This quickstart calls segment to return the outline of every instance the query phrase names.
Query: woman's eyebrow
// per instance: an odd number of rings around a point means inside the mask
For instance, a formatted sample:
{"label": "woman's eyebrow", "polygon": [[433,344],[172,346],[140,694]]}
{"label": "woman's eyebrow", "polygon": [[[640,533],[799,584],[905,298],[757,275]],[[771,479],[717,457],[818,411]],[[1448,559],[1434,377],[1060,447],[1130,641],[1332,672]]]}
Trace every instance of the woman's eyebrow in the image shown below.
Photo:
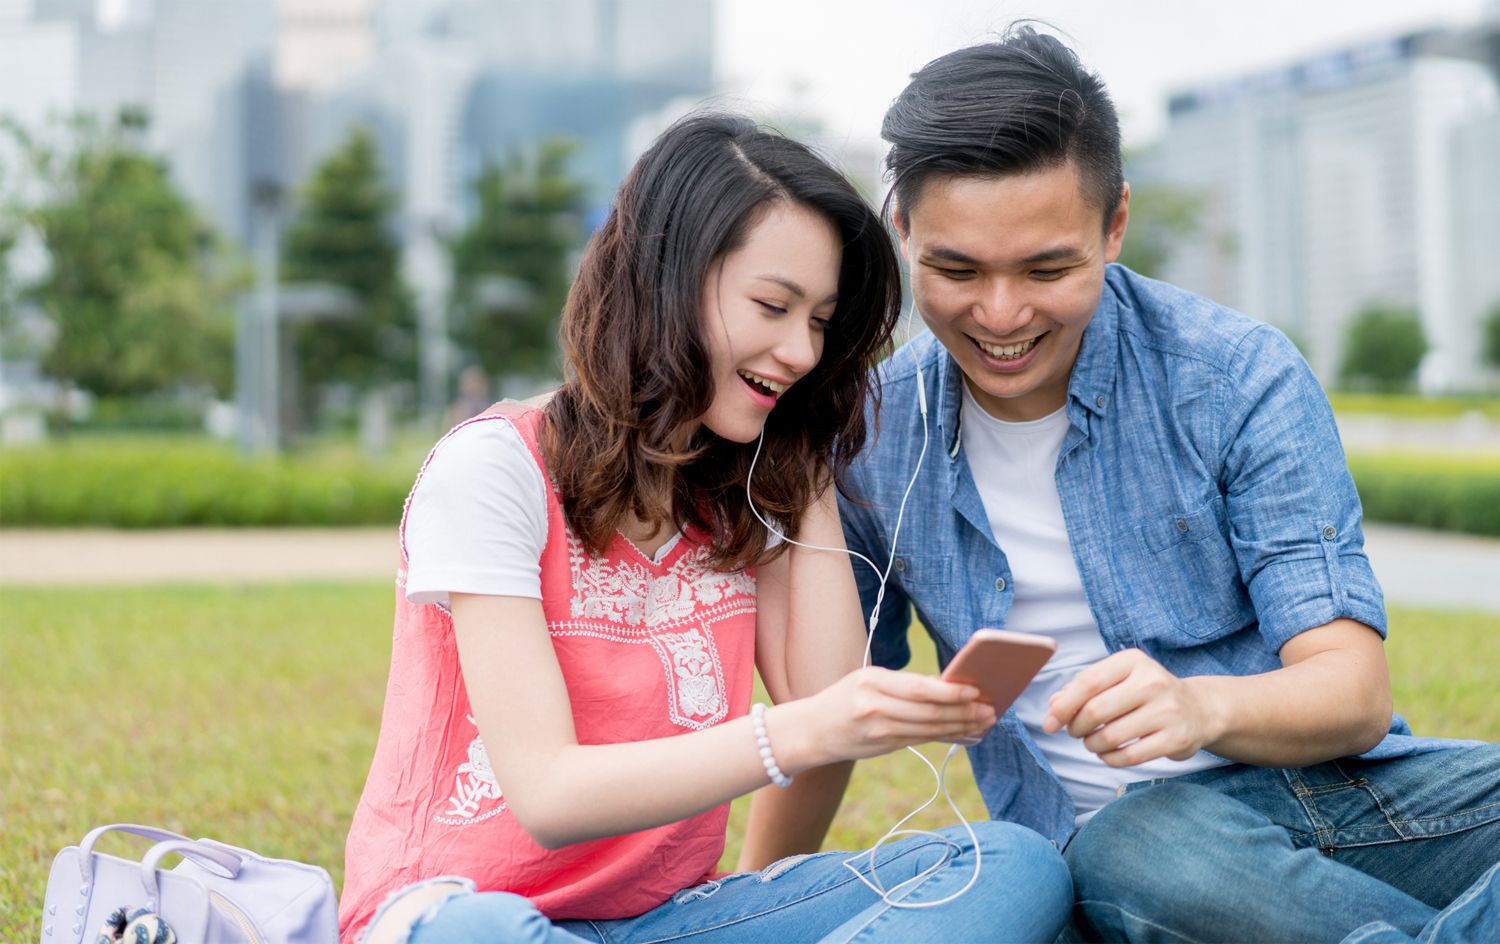
{"label": "woman's eyebrow", "polygon": [[[794,281],[779,275],[769,274],[756,275],[757,279],[768,281],[779,285],[785,288],[798,299],[803,299],[807,297],[807,292],[801,285]],[[819,304],[829,304],[837,301],[838,295],[835,291]]]}

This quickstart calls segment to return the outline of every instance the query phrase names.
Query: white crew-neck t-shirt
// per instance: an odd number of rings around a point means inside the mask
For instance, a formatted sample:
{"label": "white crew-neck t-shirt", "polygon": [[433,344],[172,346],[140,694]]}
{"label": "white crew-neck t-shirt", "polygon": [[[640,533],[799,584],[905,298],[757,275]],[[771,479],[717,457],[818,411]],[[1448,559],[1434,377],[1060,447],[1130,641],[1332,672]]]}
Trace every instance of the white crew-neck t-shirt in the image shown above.
{"label": "white crew-neck t-shirt", "polygon": [[1010,563],[1013,601],[1004,629],[1046,635],[1057,641],[1057,652],[1015,702],[1017,714],[1073,800],[1079,826],[1113,798],[1122,784],[1139,780],[1176,776],[1226,763],[1204,751],[1185,761],[1159,759],[1125,769],[1111,768],[1065,730],[1049,735],[1041,729],[1051,695],[1084,669],[1109,655],[1090,609],[1072,553],[1055,481],[1055,470],[1069,422],[1063,408],[1041,419],[1023,422],[1004,421],[991,416],[977,403],[965,382],[961,421],[961,441],[994,535]]}

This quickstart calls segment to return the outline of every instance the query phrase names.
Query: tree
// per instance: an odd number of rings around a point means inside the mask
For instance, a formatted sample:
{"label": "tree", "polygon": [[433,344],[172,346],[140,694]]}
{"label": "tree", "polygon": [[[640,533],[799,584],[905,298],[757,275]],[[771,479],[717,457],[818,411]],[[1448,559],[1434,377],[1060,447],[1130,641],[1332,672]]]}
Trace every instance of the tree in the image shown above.
{"label": "tree", "polygon": [[20,219],[40,236],[51,262],[45,275],[23,288],[24,297],[39,307],[55,328],[54,338],[41,363],[47,375],[101,395],[133,396],[173,389],[187,381],[227,391],[230,376],[233,327],[231,299],[241,283],[228,251],[172,184],[165,162],[141,150],[148,118],[138,110],[124,110],[110,126],[83,115],[64,122],[55,141],[34,137],[12,124],[9,135],[36,180],[40,200],[23,208]]}
{"label": "tree", "polygon": [[281,266],[282,282],[323,282],[348,288],[359,302],[360,312],[354,319],[292,324],[283,329],[293,331],[293,349],[304,372],[315,369],[321,382],[344,382],[362,390],[415,376],[415,320],[412,300],[400,277],[400,249],[390,218],[396,204],[395,194],[387,187],[375,142],[368,129],[357,127],[315,170],[302,189],[300,206],[287,234]]}
{"label": "tree", "polygon": [[[568,173],[567,165],[577,145],[568,140],[544,140],[531,155],[487,165],[472,184],[477,213],[470,224],[450,245],[454,269],[453,340],[492,376],[537,374],[556,367],[558,323],[571,278],[570,257],[579,244],[586,186]],[[483,287],[497,276],[520,289],[502,304],[484,297]]]}
{"label": "tree", "polygon": [[1396,391],[1409,386],[1429,346],[1416,311],[1409,308],[1385,305],[1372,305],[1360,311],[1350,323],[1347,329],[1340,379],[1345,386],[1367,387],[1386,392]]}
{"label": "tree", "polygon": [[1481,325],[1482,344],[1481,351],[1482,362],[1489,366],[1500,368],[1500,301],[1491,306]]}
{"label": "tree", "polygon": [[10,338],[14,331],[16,319],[15,289],[8,256],[18,242],[22,223],[17,204],[12,201],[9,189],[15,171],[0,160],[0,355],[8,351]]}
{"label": "tree", "polygon": [[1202,234],[1202,219],[1205,197],[1199,192],[1163,183],[1147,183],[1132,187],[1128,228],[1118,261],[1134,271],[1152,278],[1160,278],[1175,245]]}

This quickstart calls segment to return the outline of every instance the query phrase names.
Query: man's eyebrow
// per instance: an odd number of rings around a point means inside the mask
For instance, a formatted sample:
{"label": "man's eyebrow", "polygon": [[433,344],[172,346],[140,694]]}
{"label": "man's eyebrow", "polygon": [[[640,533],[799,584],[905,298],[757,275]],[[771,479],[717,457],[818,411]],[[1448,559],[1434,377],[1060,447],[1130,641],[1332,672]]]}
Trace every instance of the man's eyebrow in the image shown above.
{"label": "man's eyebrow", "polygon": [[[801,285],[794,281],[778,275],[770,274],[762,274],[755,277],[758,279],[768,281],[782,286],[799,299],[807,298],[807,292]],[[819,304],[829,304],[837,301],[839,295],[835,291]]]}
{"label": "man's eyebrow", "polygon": [[955,249],[944,246],[938,245],[926,248],[922,254],[926,257],[943,261],[969,265],[979,265],[979,260]]}
{"label": "man's eyebrow", "polygon": [[[1058,246],[1035,253],[1020,260],[1020,264],[1029,265],[1075,259],[1083,255],[1076,247]],[[980,261],[958,250],[944,246],[934,246],[926,249],[923,254],[926,258],[974,266],[981,265]]]}
{"label": "man's eyebrow", "polygon": [[1035,264],[1068,260],[1079,258],[1084,254],[1078,248],[1069,246],[1057,246],[1031,255],[1021,260],[1022,264]]}

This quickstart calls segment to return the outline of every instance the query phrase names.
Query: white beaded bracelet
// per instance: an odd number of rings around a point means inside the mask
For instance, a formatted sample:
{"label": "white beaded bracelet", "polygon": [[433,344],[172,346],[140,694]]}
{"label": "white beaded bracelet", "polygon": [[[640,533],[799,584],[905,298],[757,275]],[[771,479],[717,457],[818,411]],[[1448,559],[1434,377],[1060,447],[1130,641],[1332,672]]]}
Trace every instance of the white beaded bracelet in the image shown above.
{"label": "white beaded bracelet", "polygon": [[766,706],[762,703],[757,702],[752,705],[750,716],[759,753],[767,775],[771,782],[781,788],[787,788],[792,782],[793,777],[785,775],[779,767],[775,759],[765,725]]}

